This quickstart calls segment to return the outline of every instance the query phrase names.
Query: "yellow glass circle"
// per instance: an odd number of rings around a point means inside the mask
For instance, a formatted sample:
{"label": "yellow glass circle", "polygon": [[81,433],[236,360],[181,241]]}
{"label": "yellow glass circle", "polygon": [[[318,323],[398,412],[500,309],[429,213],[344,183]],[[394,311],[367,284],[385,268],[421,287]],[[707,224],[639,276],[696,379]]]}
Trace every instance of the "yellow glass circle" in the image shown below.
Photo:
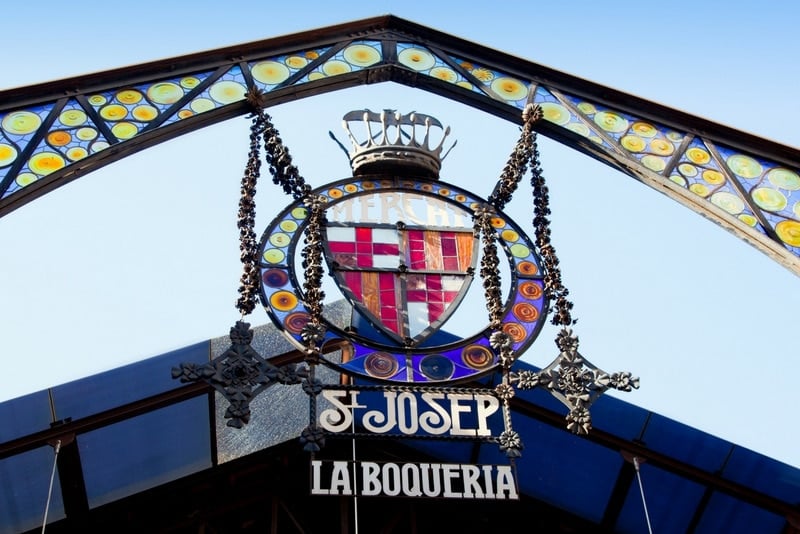
{"label": "yellow glass circle", "polygon": [[470,71],[473,76],[480,81],[486,83],[491,82],[495,78],[495,74],[491,70],[484,68],[475,68]]}
{"label": "yellow glass circle", "polygon": [[726,180],[725,176],[720,172],[712,169],[707,169],[702,172],[702,176],[703,180],[710,184],[715,185],[723,184]]}
{"label": "yellow glass circle", "polygon": [[78,109],[71,109],[62,112],[59,117],[59,120],[63,125],[72,127],[77,126],[83,124],[87,121],[87,117],[86,113],[82,110]]}
{"label": "yellow glass circle", "polygon": [[180,80],[180,86],[187,89],[192,89],[196,87],[200,84],[200,78],[189,76],[191,77],[185,77]]}
{"label": "yellow glass circle", "polygon": [[633,132],[642,137],[651,138],[655,136],[658,130],[652,125],[646,122],[638,121],[633,124],[631,128]]}
{"label": "yellow glass circle", "polygon": [[129,89],[120,91],[116,94],[116,98],[120,103],[125,104],[134,104],[140,102],[143,98],[141,91]]}
{"label": "yellow glass circle", "polygon": [[343,55],[344,59],[351,64],[361,67],[367,67],[379,62],[381,58],[380,52],[373,46],[362,44],[353,44],[344,49]]}
{"label": "yellow glass circle", "polygon": [[65,160],[60,154],[52,152],[41,152],[31,157],[28,163],[30,170],[39,175],[46,175],[63,168],[66,164]]}
{"label": "yellow glass circle", "polygon": [[47,135],[47,142],[51,145],[56,147],[60,147],[69,144],[72,139],[72,137],[70,133],[66,131],[60,130],[55,131],[51,132]]}
{"label": "yellow glass circle", "polygon": [[190,103],[190,109],[196,113],[201,113],[209,111],[215,109],[216,105],[213,100],[206,98],[202,97],[194,100]]}
{"label": "yellow glass circle", "polygon": [[593,104],[586,102],[580,102],[577,106],[580,111],[585,114],[590,115],[596,113],[596,108]]}
{"label": "yellow glass circle", "polygon": [[291,73],[288,67],[283,63],[275,61],[264,61],[256,64],[250,69],[254,79],[267,85],[274,85],[282,82],[289,78]]}
{"label": "yellow glass circle", "polygon": [[311,72],[308,76],[308,81],[313,81],[325,78],[325,74],[322,74],[324,73],[317,71],[313,71],[315,72]]}
{"label": "yellow glass circle", "polygon": [[76,137],[81,140],[85,141],[89,141],[96,138],[98,136],[98,132],[94,128],[90,127],[79,128],[75,133]]}
{"label": "yellow glass circle", "polygon": [[344,191],[351,193],[358,191],[358,187],[354,184],[347,184],[343,186]]}
{"label": "yellow glass circle", "polygon": [[652,139],[650,142],[650,149],[654,154],[662,156],[668,156],[672,154],[675,150],[673,145],[669,142],[663,139]]}
{"label": "yellow glass circle", "polygon": [[68,159],[72,161],[76,161],[84,158],[88,156],[88,152],[85,148],[81,147],[74,147],[67,150],[66,155]]}
{"label": "yellow glass circle", "polygon": [[6,132],[17,135],[25,135],[34,132],[41,124],[41,118],[36,113],[25,111],[18,111],[10,113],[3,118],[1,125]]}
{"label": "yellow glass circle", "polygon": [[787,206],[788,202],[787,197],[779,191],[768,187],[759,187],[752,191],[751,195],[753,199],[759,207],[765,210],[775,212],[783,210]]}
{"label": "yellow glass circle", "polygon": [[760,176],[763,171],[761,164],[751,157],[740,154],[736,154],[729,157],[727,160],[728,167],[736,174],[746,179],[752,179]]}
{"label": "yellow glass circle", "polygon": [[602,111],[595,114],[593,118],[594,122],[601,128],[606,131],[614,133],[620,133],[626,130],[629,124],[628,120],[616,113],[608,111]]}
{"label": "yellow glass circle", "polygon": [[304,57],[294,55],[296,56],[289,56],[285,58],[284,62],[289,68],[294,69],[300,69],[304,67],[308,64],[308,59]]}
{"label": "yellow glass circle", "polygon": [[498,229],[502,228],[506,226],[506,221],[503,219],[499,217],[492,217],[490,221],[492,227]]}
{"label": "yellow glass circle", "polygon": [[520,243],[516,243],[510,247],[510,251],[512,255],[517,258],[525,258],[529,256],[531,252],[528,246]]}
{"label": "yellow glass circle", "polygon": [[571,120],[571,114],[563,105],[551,102],[545,102],[540,105],[543,114],[543,118],[558,125],[566,125]]}
{"label": "yellow glass circle", "polygon": [[685,155],[691,162],[699,165],[703,165],[707,163],[711,160],[710,154],[705,150],[701,148],[697,147],[692,147],[687,150]]}
{"label": "yellow glass circle", "polygon": [[291,212],[292,217],[296,219],[300,219],[301,220],[306,218],[308,213],[307,209],[303,207],[296,207],[298,208],[294,208]]}
{"label": "yellow glass circle", "polygon": [[186,119],[194,115],[193,111],[189,109],[184,109],[179,111],[177,115],[179,119]]}
{"label": "yellow glass circle", "polygon": [[705,185],[700,183],[694,183],[689,186],[689,190],[701,197],[707,197],[710,192],[709,188]]}
{"label": "yellow glass circle", "polygon": [[642,152],[645,148],[645,141],[640,137],[633,135],[625,135],[620,140],[620,144],[627,150],[631,152]]}
{"label": "yellow glass circle", "polygon": [[295,294],[288,291],[283,290],[273,293],[270,297],[270,303],[277,311],[288,311],[293,309],[298,305],[298,300]]}
{"label": "yellow glass circle", "polygon": [[330,60],[323,65],[322,68],[323,73],[328,76],[333,76],[342,74],[352,71],[351,65],[346,62],[339,60]]}
{"label": "yellow glass circle", "polygon": [[17,176],[15,181],[20,187],[24,187],[38,180],[38,176],[34,174],[29,172],[21,173]]}
{"label": "yellow glass circle", "polygon": [[669,177],[671,181],[685,188],[687,183],[686,180],[683,176],[677,175],[673,175]]}
{"label": "yellow glass circle", "polygon": [[515,242],[519,239],[519,235],[516,231],[509,229],[508,230],[504,230],[501,234],[502,239],[508,242]]}
{"label": "yellow glass circle", "polygon": [[665,135],[669,140],[674,142],[678,142],[682,141],[684,135],[680,133],[675,131],[668,131]]}
{"label": "yellow glass circle", "polygon": [[153,102],[158,104],[167,105],[176,103],[184,94],[183,89],[178,84],[171,82],[161,82],[153,85],[147,89],[147,97]]}
{"label": "yellow glass circle", "polygon": [[239,82],[229,81],[221,81],[212,85],[209,91],[209,96],[215,101],[224,105],[243,100],[247,91],[246,87]]}
{"label": "yellow glass circle", "polygon": [[123,119],[127,116],[128,112],[127,108],[119,104],[110,104],[100,109],[100,116],[104,119],[110,121],[118,121]]}
{"label": "yellow glass circle", "polygon": [[268,249],[263,253],[263,257],[266,262],[273,264],[277,264],[283,261],[286,256],[284,252],[278,249]]}
{"label": "yellow glass circle", "polygon": [[793,207],[793,212],[796,217],[800,218],[800,201],[797,202],[796,201]]}
{"label": "yellow glass circle", "polygon": [[690,177],[695,177],[698,173],[698,169],[693,165],[685,163],[681,163],[683,164],[678,165],[678,170],[683,176]]}
{"label": "yellow glass circle", "polygon": [[284,220],[278,225],[282,230],[286,232],[294,232],[298,229],[299,225],[295,221],[291,220]]}
{"label": "yellow glass circle", "polygon": [[17,150],[14,146],[4,143],[0,143],[0,167],[6,166],[12,163],[16,158],[18,154]]}
{"label": "yellow glass circle", "polygon": [[757,220],[755,216],[748,214],[740,214],[737,218],[749,226],[754,227],[756,226],[758,221]]}
{"label": "yellow glass circle", "polygon": [[159,114],[158,109],[153,106],[149,105],[141,105],[136,107],[132,110],[132,114],[135,119],[143,122],[147,122],[157,118],[158,114]]}
{"label": "yellow glass circle", "polygon": [[114,135],[119,139],[129,139],[133,137],[137,134],[139,130],[137,126],[132,123],[128,122],[121,122],[114,125],[111,130]]}
{"label": "yellow glass circle", "polygon": [[405,66],[417,71],[423,71],[432,68],[435,64],[435,57],[429,52],[419,48],[406,48],[398,54],[398,61]]}
{"label": "yellow glass circle", "polygon": [[303,54],[306,59],[313,60],[319,58],[319,54],[317,51],[311,50],[307,51]]}
{"label": "yellow glass circle", "polygon": [[742,212],[745,207],[743,200],[735,194],[724,191],[720,191],[713,194],[710,198],[710,202],[732,215],[736,215]]}
{"label": "yellow glass circle", "polygon": [[653,171],[658,172],[662,172],[666,166],[666,162],[661,157],[649,154],[641,157],[641,162],[644,166]]}
{"label": "yellow glass circle", "polygon": [[344,194],[342,190],[337,188],[333,188],[329,190],[328,189],[328,194],[331,198],[336,199],[341,198]]}
{"label": "yellow glass circle", "polygon": [[97,141],[91,144],[91,152],[96,153],[108,148],[110,145],[108,142],[104,141]]}
{"label": "yellow glass circle", "polygon": [[96,95],[93,95],[88,98],[89,103],[94,106],[100,106],[104,105],[107,101],[107,98],[103,95],[98,95],[100,94]]}
{"label": "yellow glass circle", "polygon": [[582,123],[578,122],[574,122],[566,125],[567,129],[587,138],[590,133],[589,127]]}
{"label": "yellow glass circle", "polygon": [[458,80],[458,76],[456,72],[451,69],[447,67],[436,67],[430,70],[430,76],[450,83],[454,83]]}
{"label": "yellow glass circle", "polygon": [[491,84],[491,88],[504,99],[511,101],[519,100],[526,97],[528,93],[528,89],[526,85],[517,79],[509,77],[501,77],[494,80]]}
{"label": "yellow glass circle", "polygon": [[276,232],[271,235],[269,239],[270,244],[277,247],[283,247],[288,246],[291,240],[288,234],[280,232]]}
{"label": "yellow glass circle", "polygon": [[467,81],[463,80],[456,82],[457,87],[458,86],[469,90],[473,90],[474,88],[473,84]]}
{"label": "yellow glass circle", "polygon": [[800,223],[792,220],[785,220],[778,223],[775,227],[776,232],[781,240],[787,244],[794,247],[800,247]]}
{"label": "yellow glass circle", "polygon": [[783,168],[774,168],[767,173],[767,176],[770,183],[776,187],[792,191],[800,189],[800,177],[796,172]]}

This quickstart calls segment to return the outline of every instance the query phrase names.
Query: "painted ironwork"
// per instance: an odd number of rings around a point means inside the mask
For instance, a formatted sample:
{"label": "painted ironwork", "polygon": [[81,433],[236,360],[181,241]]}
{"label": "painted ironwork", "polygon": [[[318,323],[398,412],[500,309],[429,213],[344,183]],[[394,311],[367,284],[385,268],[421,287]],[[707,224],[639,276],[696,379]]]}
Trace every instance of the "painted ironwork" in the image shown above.
{"label": "painted ironwork", "polygon": [[607,163],[727,228],[794,272],[800,272],[800,152],[793,149],[478,46],[389,15],[281,38],[52,83],[0,92],[0,214],[4,214],[57,187],[120,158],[173,137],[250,111],[245,95],[252,88],[264,92],[265,103],[273,104],[360,84],[390,80],[435,92],[516,122],[531,92],[545,119],[536,127],[545,135]]}

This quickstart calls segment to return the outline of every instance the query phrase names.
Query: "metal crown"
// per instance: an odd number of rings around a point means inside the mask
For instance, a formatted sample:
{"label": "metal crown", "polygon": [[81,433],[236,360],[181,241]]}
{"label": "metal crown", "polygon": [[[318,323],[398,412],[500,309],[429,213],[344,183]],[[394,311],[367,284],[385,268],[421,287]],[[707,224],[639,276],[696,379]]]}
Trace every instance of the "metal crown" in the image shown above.
{"label": "metal crown", "polygon": [[[443,128],[441,123],[435,118],[428,115],[412,112],[404,115],[394,110],[385,110],[379,113],[368,110],[355,110],[343,115],[343,125],[352,144],[352,148],[348,153],[354,175],[399,170],[416,172],[432,178],[438,178],[442,160],[447,154],[442,155],[443,144],[450,131],[449,127]],[[362,142],[351,132],[351,125],[363,123],[365,131]],[[434,137],[442,137],[434,147],[431,136],[433,126]],[[418,135],[423,135],[422,140],[418,139]]]}

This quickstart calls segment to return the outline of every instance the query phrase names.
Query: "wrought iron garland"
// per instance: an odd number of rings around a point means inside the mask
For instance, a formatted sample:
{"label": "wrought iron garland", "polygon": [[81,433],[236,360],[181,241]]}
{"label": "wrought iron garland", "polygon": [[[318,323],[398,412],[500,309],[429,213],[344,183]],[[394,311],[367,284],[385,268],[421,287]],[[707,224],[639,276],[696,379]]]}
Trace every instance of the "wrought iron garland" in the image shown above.
{"label": "wrought iron garland", "polygon": [[508,400],[514,396],[513,383],[520,389],[531,389],[541,385],[570,409],[566,418],[568,430],[576,434],[587,434],[591,428],[592,422],[589,406],[609,387],[625,392],[639,387],[639,379],[626,372],[609,374],[599,369],[583,358],[578,351],[578,339],[570,327],[576,322],[572,317],[573,303],[568,299],[569,291],[562,282],[560,264],[554,247],[550,240],[550,199],[539,159],[539,151],[533,126],[543,115],[540,107],[529,103],[522,114],[523,126],[520,138],[489,200],[496,209],[502,209],[510,199],[530,164],[534,215],[533,223],[536,235],[536,246],[541,257],[544,274],[544,291],[553,306],[551,324],[562,327],[555,340],[560,353],[552,363],[539,372],[529,371],[512,372],[510,368],[515,359],[508,335],[501,331],[499,321],[502,316],[499,275],[496,269],[497,263],[496,233],[491,225],[491,210],[477,210],[475,214],[475,232],[483,239],[484,255],[481,270],[492,332],[490,342],[500,358],[502,370],[502,381],[494,391],[502,401],[506,427],[500,439],[501,447],[509,457],[519,456],[522,444],[517,433],[512,430]]}
{"label": "wrought iron garland", "polygon": [[253,334],[250,324],[240,320],[230,331],[231,347],[224,353],[207,364],[182,364],[172,370],[172,376],[186,382],[202,380],[210,384],[231,403],[225,414],[229,426],[240,428],[249,421],[251,400],[266,388],[277,383],[286,384],[301,383],[310,400],[310,423],[300,438],[307,450],[318,450],[324,441],[323,432],[316,427],[316,398],[323,386],[315,377],[315,368],[319,360],[319,345],[325,334],[322,318],[322,254],[321,227],[325,219],[325,198],[311,195],[311,188],[299,173],[270,118],[264,111],[265,99],[262,91],[251,89],[245,97],[253,109],[248,158],[242,180],[237,222],[240,242],[240,258],[243,268],[236,307],[243,318],[255,309],[260,279],[258,265],[258,245],[255,232],[255,194],[261,167],[260,148],[262,140],[273,181],[296,200],[302,199],[309,213],[302,256],[305,279],[304,288],[309,319],[301,333],[306,353],[306,367],[289,364],[279,368],[266,361],[251,345]]}
{"label": "wrought iron garland", "polygon": [[514,395],[514,384],[520,389],[530,389],[542,385],[571,410],[566,417],[567,428],[575,434],[586,434],[591,428],[590,406],[608,387],[626,391],[639,387],[639,379],[626,372],[609,374],[599,369],[583,358],[578,351],[578,338],[569,327],[576,322],[572,317],[573,304],[568,298],[569,292],[562,281],[559,261],[551,241],[549,195],[541,167],[534,124],[542,117],[541,107],[529,103],[523,113],[523,126],[520,138],[489,200],[494,209],[501,210],[511,198],[529,164],[531,169],[536,243],[542,261],[544,273],[544,291],[553,306],[551,324],[563,326],[555,341],[560,353],[550,365],[538,372],[529,371],[511,372],[511,366],[516,359],[510,337],[501,330],[502,306],[495,231],[491,225],[492,208],[476,209],[474,226],[476,235],[481,237],[483,248],[481,271],[492,332],[489,342],[500,358],[503,379],[494,392],[503,402],[505,429],[500,438],[501,449],[510,457],[520,456],[522,447],[521,439],[511,426],[509,401]]}

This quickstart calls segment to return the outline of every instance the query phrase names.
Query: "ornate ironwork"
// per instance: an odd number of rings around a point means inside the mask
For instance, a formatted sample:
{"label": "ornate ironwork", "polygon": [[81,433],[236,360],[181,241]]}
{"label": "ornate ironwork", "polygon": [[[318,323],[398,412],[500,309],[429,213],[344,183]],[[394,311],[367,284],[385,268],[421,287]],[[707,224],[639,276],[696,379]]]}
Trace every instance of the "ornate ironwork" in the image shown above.
{"label": "ornate ironwork", "polygon": [[293,364],[278,367],[271,364],[250,346],[254,334],[248,322],[238,321],[230,331],[231,345],[223,354],[206,364],[184,363],[172,369],[172,378],[178,378],[183,382],[192,382],[201,380],[209,384],[226,398],[230,404],[225,413],[228,426],[239,428],[250,421],[250,401],[267,388],[275,384],[298,384],[308,376],[308,370]]}
{"label": "ornate ironwork", "polygon": [[587,434],[591,428],[591,415],[588,407],[603,393],[610,388],[628,392],[639,387],[639,379],[628,372],[608,373],[598,368],[585,359],[578,351],[578,337],[568,328],[563,328],[557,336],[556,343],[561,352],[550,365],[538,372],[530,371],[521,371],[517,373],[511,373],[511,380],[520,389],[531,389],[538,386],[544,387],[570,410],[566,418],[568,429],[577,434]]}

